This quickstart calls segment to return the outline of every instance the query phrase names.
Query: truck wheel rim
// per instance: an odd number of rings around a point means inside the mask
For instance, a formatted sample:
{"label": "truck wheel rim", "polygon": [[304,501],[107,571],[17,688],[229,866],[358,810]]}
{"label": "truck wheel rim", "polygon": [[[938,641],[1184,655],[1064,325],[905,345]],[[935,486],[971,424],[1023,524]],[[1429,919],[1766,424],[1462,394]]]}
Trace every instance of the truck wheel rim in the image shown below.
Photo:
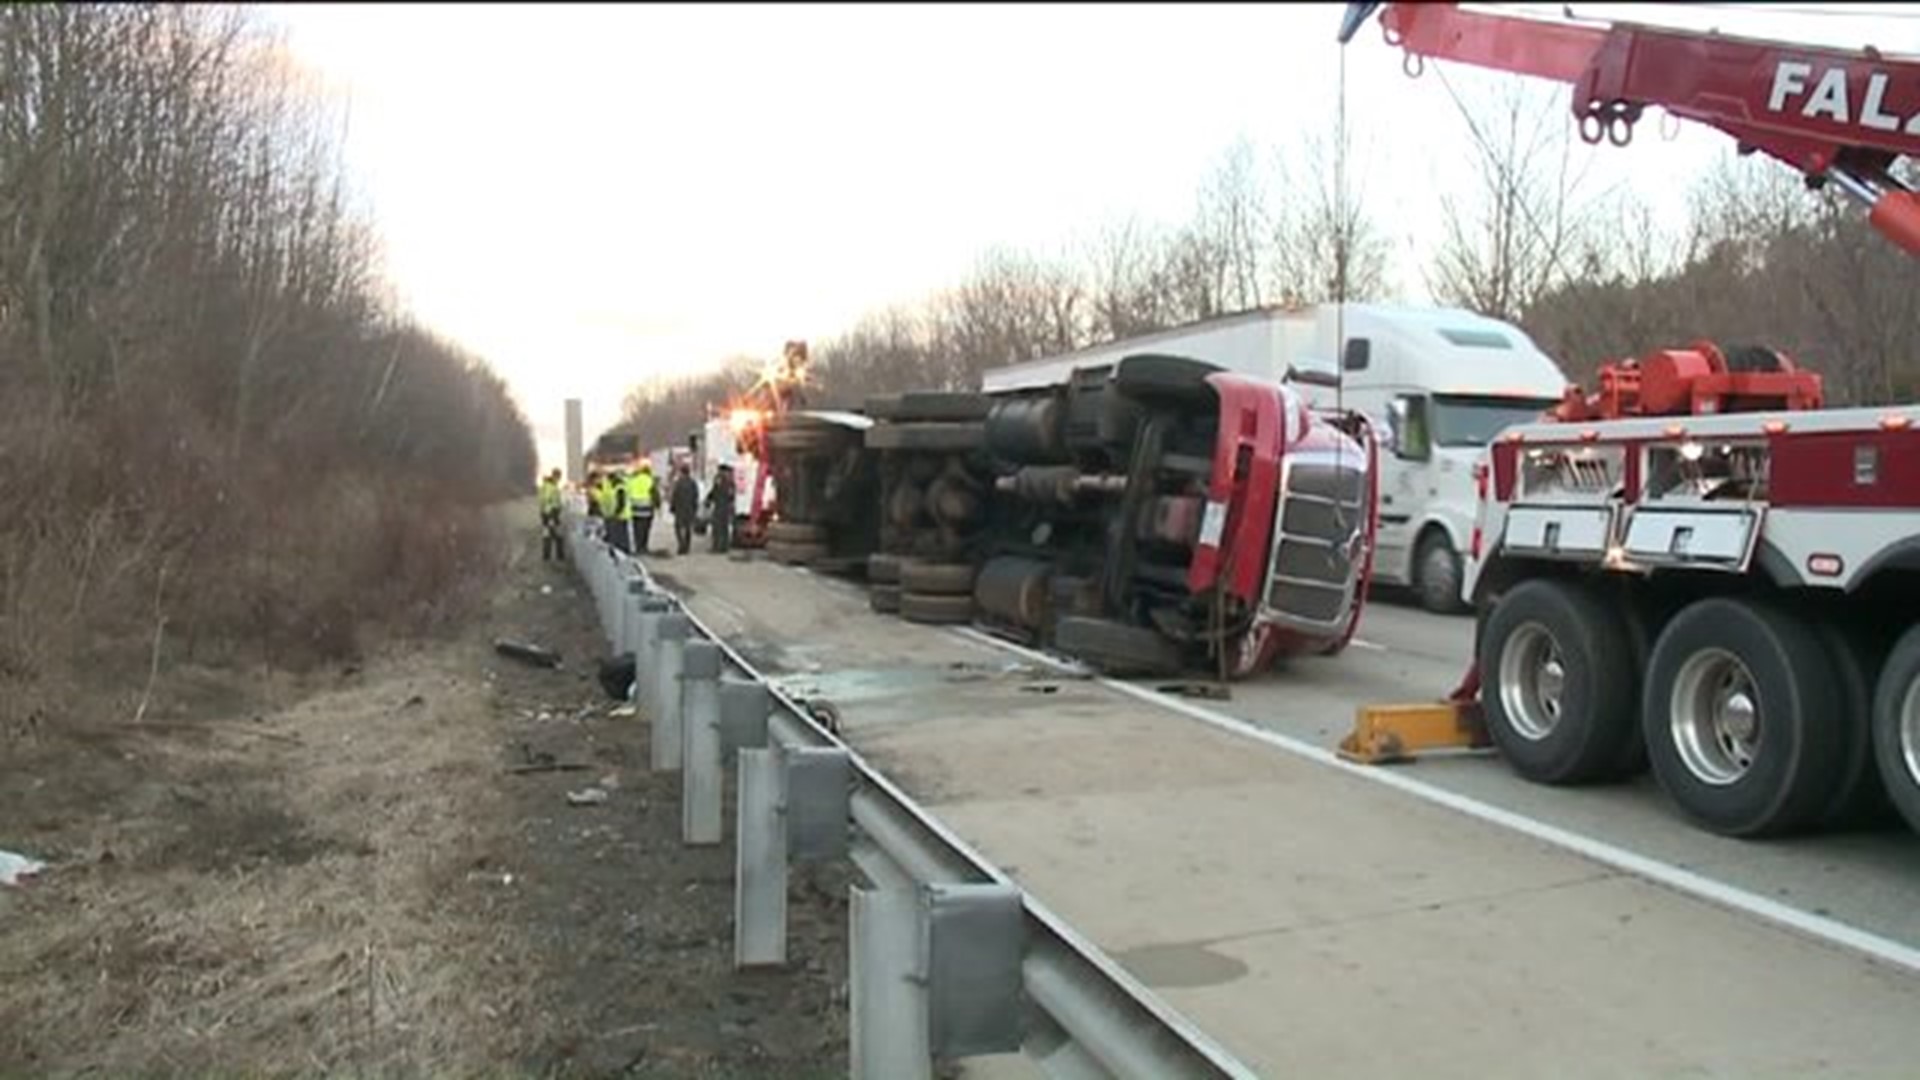
{"label": "truck wheel rim", "polygon": [[1518,628],[1506,641],[1500,659],[1500,696],[1505,715],[1517,734],[1531,741],[1539,741],[1549,736],[1557,726],[1561,716],[1566,677],[1564,660],[1552,635],[1538,623],[1528,623]]}
{"label": "truck wheel rim", "polygon": [[1446,548],[1436,544],[1429,550],[1422,572],[1422,577],[1430,596],[1439,603],[1446,604],[1457,598],[1459,586],[1454,574],[1452,560]]}
{"label": "truck wheel rim", "polygon": [[1920,679],[1915,679],[1909,686],[1904,698],[1898,729],[1899,748],[1910,782],[1916,787],[1920,787]]}
{"label": "truck wheel rim", "polygon": [[1670,733],[1682,763],[1696,779],[1713,786],[1729,786],[1745,776],[1756,760],[1762,735],[1762,718],[1759,697],[1752,675],[1743,662],[1725,650],[1709,648],[1695,653],[1683,663],[1676,677],[1670,700]]}

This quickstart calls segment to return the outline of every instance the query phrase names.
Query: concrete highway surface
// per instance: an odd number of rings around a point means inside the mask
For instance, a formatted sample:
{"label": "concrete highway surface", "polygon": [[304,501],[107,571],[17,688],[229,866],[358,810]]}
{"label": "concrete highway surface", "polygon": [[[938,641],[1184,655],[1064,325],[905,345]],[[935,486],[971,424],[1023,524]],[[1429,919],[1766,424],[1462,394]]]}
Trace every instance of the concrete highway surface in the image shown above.
{"label": "concrete highway surface", "polygon": [[[1471,623],[1379,602],[1370,610],[1355,648],[1234,686],[1231,701],[1198,701],[1073,674],[974,632],[918,626],[871,613],[859,586],[767,563],[697,557],[658,561],[652,569],[712,628],[797,692],[834,701],[850,743],[1003,870],[1262,1076],[1915,1076],[1920,1058],[1920,840],[1899,830],[1756,844],[1721,840],[1682,823],[1650,784],[1569,792],[1526,785],[1487,753],[1364,770],[1333,764],[1329,755],[1360,703],[1435,700],[1458,682],[1471,641]],[[1031,1069],[997,1059],[973,1075],[1025,1075]]]}
{"label": "concrete highway surface", "polygon": [[[1435,756],[1392,769],[1407,777],[1700,874],[1920,950],[1920,838],[1900,825],[1776,841],[1750,842],[1718,838],[1683,821],[1648,773],[1632,784],[1592,789],[1549,788],[1520,781],[1491,751]],[[1216,710],[1271,730],[1331,749],[1348,728],[1355,703],[1431,701],[1458,685],[1472,647],[1471,618],[1434,615],[1392,602],[1375,602],[1364,615],[1357,648],[1330,660],[1300,663],[1235,689],[1233,702],[1211,703]]]}

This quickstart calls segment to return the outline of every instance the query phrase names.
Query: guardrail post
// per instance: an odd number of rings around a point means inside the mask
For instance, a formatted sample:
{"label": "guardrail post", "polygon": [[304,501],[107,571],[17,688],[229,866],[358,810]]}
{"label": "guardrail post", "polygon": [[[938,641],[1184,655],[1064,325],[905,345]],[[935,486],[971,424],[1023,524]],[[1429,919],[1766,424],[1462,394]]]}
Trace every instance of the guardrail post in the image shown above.
{"label": "guardrail post", "polygon": [[1027,944],[1025,913],[1020,890],[1007,884],[929,884],[922,893],[927,919],[927,992],[929,1015],[929,1043],[933,1057],[941,1060],[1020,1051],[1024,1039],[1022,966]]}
{"label": "guardrail post", "polygon": [[684,765],[682,789],[682,842],[689,845],[717,845],[723,840],[723,779],[720,744],[720,680],[723,653],[718,645],[707,641],[690,641],[685,646],[682,663],[680,723]]}
{"label": "guardrail post", "polygon": [[850,1076],[856,1080],[930,1080],[933,1074],[927,990],[923,961],[926,949],[922,898],[916,889],[862,889],[855,886],[850,896]]}
{"label": "guardrail post", "polygon": [[619,599],[616,640],[612,651],[618,656],[633,653],[637,639],[639,607],[650,594],[643,579],[634,577],[626,580]]}
{"label": "guardrail post", "polygon": [[690,623],[685,615],[674,612],[661,615],[655,629],[654,663],[648,673],[652,688],[648,713],[651,727],[651,766],[654,771],[671,771],[679,769],[681,764],[680,727],[681,675],[684,650],[690,631]]}
{"label": "guardrail post", "polygon": [[848,752],[841,748],[786,748],[784,756],[789,853],[798,861],[822,861],[843,858],[849,851],[852,767]]}
{"label": "guardrail post", "polygon": [[769,718],[772,708],[772,697],[766,686],[760,682],[723,679],[720,688],[721,721],[720,732],[722,764],[732,767],[742,749],[767,747],[769,738]]}
{"label": "guardrail post", "polygon": [[786,964],[788,873],[786,823],[783,805],[785,772],[777,749],[743,748],[738,752],[734,961],[736,969]]}
{"label": "guardrail post", "polygon": [[644,705],[650,705],[652,699],[641,688],[652,685],[646,681],[656,661],[659,621],[674,609],[670,600],[657,594],[647,594],[637,602],[636,626],[632,650],[635,674],[631,699]]}
{"label": "guardrail post", "polygon": [[936,884],[910,888],[852,889],[850,963],[852,990],[850,1006],[852,1077],[931,1077],[932,1061],[1019,1051],[1026,1035],[1022,965],[1027,943],[1023,901],[1018,888],[1001,884]]}

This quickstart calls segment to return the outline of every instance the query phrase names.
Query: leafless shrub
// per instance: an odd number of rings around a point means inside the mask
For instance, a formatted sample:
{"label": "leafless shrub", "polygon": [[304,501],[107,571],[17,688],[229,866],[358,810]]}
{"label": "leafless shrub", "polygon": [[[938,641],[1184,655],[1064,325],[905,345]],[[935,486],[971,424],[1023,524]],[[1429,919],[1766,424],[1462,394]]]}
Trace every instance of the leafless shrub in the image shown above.
{"label": "leafless shrub", "polygon": [[0,521],[0,681],[41,678],[103,641],[121,639],[163,610],[182,649],[269,641],[279,663],[349,651],[356,626],[403,615],[463,560],[423,554],[482,503],[529,487],[535,465],[531,434],[502,382],[473,358],[398,318],[382,300],[368,226],[348,207],[332,124],[284,48],[244,7],[79,4],[0,7],[0,406],[0,493],[16,511]]}

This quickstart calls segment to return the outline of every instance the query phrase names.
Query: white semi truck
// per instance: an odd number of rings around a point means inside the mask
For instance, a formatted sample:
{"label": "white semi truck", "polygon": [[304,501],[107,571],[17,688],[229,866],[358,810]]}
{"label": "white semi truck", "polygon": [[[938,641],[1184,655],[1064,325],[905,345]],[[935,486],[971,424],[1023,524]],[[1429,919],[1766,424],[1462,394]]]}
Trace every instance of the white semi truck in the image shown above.
{"label": "white semi truck", "polygon": [[1350,303],[1298,309],[1271,308],[1220,318],[1061,356],[988,371],[982,387],[989,394],[1048,385],[1071,371],[1109,364],[1130,353],[1159,352],[1202,359],[1238,373],[1290,383],[1317,409],[1341,407],[1365,414],[1388,438],[1380,475],[1380,528],[1374,566],[1375,580],[1411,588],[1430,611],[1465,611],[1463,562],[1477,506],[1471,470],[1479,454],[1503,428],[1533,421],[1560,402],[1570,383],[1560,368],[1523,331],[1507,323],[1457,309]]}

